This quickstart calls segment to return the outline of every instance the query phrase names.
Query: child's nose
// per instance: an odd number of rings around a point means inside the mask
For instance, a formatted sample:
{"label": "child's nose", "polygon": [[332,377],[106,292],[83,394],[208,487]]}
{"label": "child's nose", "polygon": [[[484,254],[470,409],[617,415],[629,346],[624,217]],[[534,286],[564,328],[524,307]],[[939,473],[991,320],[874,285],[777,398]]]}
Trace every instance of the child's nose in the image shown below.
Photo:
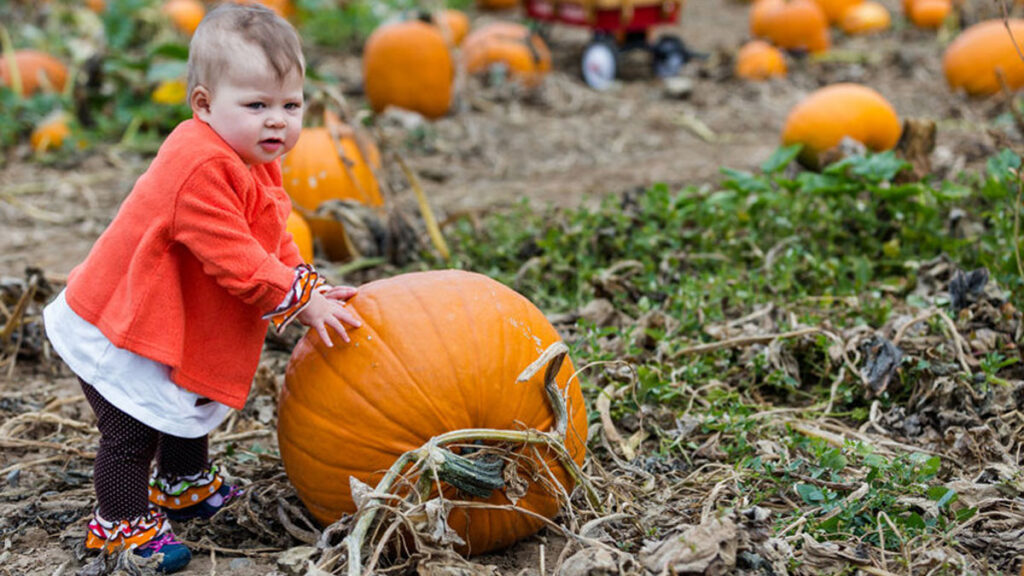
{"label": "child's nose", "polygon": [[282,114],[273,113],[266,116],[265,126],[273,128],[282,127],[285,123],[285,121]]}

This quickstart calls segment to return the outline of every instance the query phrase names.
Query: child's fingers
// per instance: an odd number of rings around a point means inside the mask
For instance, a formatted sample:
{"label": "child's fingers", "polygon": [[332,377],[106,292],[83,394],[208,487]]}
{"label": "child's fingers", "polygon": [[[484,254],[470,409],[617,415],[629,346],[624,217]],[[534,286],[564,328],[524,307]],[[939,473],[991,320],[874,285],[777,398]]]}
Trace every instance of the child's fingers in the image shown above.
{"label": "child's fingers", "polygon": [[318,334],[327,347],[333,347],[333,343],[330,337],[328,330],[324,324],[320,324],[315,327]]}
{"label": "child's fingers", "polygon": [[325,323],[331,326],[334,330],[342,339],[346,343],[350,342],[350,338],[346,330],[338,318],[332,316],[326,319]]}
{"label": "child's fingers", "polygon": [[334,317],[354,328],[358,328],[362,325],[362,321],[354,310],[346,307],[340,307],[340,310],[336,311]]}
{"label": "child's fingers", "polygon": [[334,286],[325,292],[324,295],[335,300],[347,300],[354,296],[357,292],[356,288],[349,286]]}

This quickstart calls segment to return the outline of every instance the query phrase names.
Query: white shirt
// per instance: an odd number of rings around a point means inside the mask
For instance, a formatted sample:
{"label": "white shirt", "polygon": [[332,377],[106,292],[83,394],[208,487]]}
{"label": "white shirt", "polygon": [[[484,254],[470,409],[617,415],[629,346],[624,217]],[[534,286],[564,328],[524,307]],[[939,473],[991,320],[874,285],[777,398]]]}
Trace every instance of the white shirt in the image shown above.
{"label": "white shirt", "polygon": [[99,329],[79,316],[68,305],[63,291],[42,311],[47,335],[54,349],[76,375],[93,387],[110,403],[141,422],[161,432],[183,438],[196,438],[207,434],[223,422],[231,408],[215,401],[208,401],[201,405],[195,405],[202,397],[175,384],[170,378],[170,367],[114,346]]}

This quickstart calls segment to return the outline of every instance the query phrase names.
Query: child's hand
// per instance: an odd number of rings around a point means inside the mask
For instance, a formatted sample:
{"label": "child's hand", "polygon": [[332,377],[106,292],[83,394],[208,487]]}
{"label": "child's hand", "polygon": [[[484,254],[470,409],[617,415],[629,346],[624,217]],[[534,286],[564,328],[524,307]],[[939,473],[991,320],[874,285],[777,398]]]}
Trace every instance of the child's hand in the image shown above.
{"label": "child's hand", "polygon": [[354,296],[357,292],[356,287],[346,286],[334,286],[322,293],[326,296],[331,299],[342,301],[347,300]]}
{"label": "child's hand", "polygon": [[[297,318],[301,323],[315,330],[328,347],[333,347],[327,327],[333,328],[347,344],[350,340],[343,323],[357,329],[362,323],[355,311],[346,307],[341,301],[355,295],[355,288],[342,286],[329,289],[323,294],[314,290],[311,295],[309,303],[299,314]],[[348,296],[335,297],[344,294]]]}

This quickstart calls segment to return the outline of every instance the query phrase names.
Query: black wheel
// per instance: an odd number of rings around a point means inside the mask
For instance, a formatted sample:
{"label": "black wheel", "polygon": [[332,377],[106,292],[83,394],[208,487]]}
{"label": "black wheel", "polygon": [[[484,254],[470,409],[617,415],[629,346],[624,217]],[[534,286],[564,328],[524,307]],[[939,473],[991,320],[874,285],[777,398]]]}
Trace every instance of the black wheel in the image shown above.
{"label": "black wheel", "polygon": [[618,49],[615,43],[610,38],[603,36],[595,36],[584,49],[581,61],[581,71],[584,82],[593,89],[603,91],[610,87],[616,76],[618,67]]}
{"label": "black wheel", "polygon": [[688,59],[688,52],[682,40],[675,36],[667,35],[659,38],[651,49],[653,57],[653,71],[655,75],[662,78],[676,76]]}

